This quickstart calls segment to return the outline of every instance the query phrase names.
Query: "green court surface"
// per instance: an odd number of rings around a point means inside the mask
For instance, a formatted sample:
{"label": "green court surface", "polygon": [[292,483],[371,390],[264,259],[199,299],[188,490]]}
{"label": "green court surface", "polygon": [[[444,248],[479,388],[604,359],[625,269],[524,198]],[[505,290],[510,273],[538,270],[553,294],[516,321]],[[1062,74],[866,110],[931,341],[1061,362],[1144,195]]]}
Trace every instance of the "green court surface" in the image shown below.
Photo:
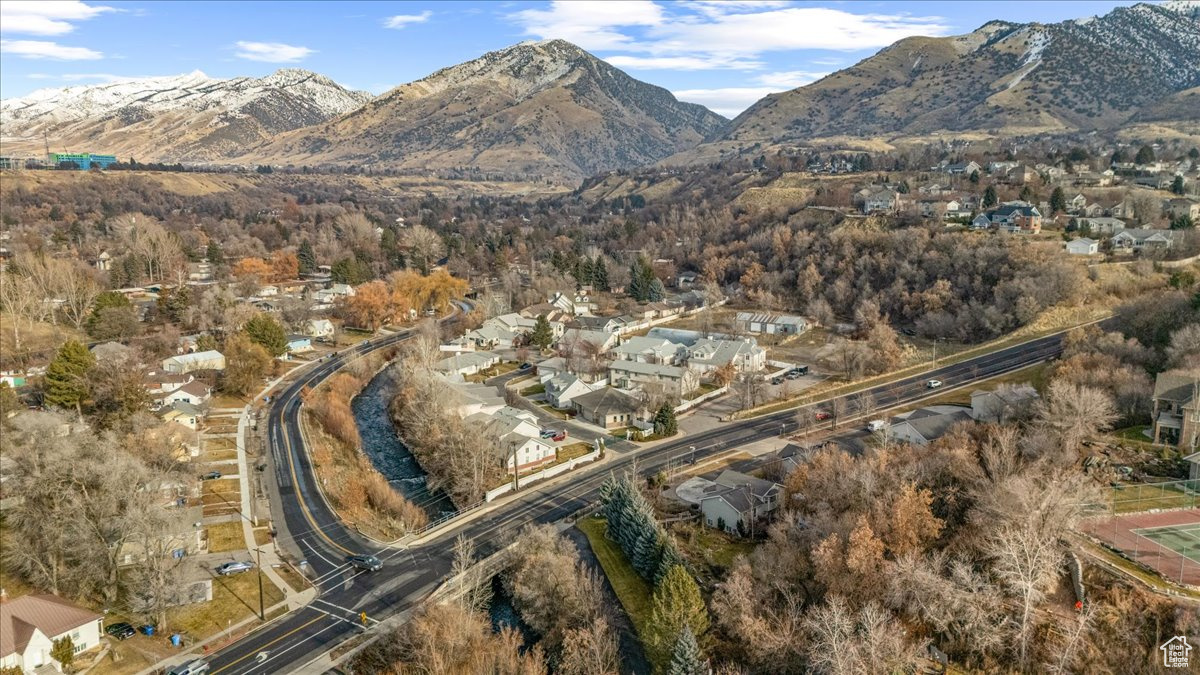
{"label": "green court surface", "polygon": [[1200,523],[1175,525],[1134,530],[1135,534],[1142,536],[1195,562],[1200,562]]}

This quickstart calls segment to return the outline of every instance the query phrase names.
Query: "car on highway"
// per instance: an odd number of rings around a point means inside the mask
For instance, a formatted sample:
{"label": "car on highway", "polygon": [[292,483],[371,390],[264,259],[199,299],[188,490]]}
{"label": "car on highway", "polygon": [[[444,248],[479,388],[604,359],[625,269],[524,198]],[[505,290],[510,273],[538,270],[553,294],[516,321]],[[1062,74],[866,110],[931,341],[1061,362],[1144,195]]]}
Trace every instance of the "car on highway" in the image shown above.
{"label": "car on highway", "polygon": [[242,573],[250,570],[254,568],[254,563],[247,561],[235,561],[228,562],[218,566],[214,571],[219,576],[229,576]]}
{"label": "car on highway", "polygon": [[827,411],[822,410],[816,412],[814,416],[817,421],[824,421],[830,419],[833,415]]}
{"label": "car on highway", "polygon": [[939,380],[935,379],[930,379],[925,383],[926,389],[933,389],[941,387],[943,383]]}
{"label": "car on highway", "polygon": [[192,659],[167,670],[167,675],[202,675],[209,672],[210,668],[208,663],[202,659]]}
{"label": "car on highway", "polygon": [[222,472],[213,470],[203,474],[200,477],[201,480],[214,480],[222,478]]}
{"label": "car on highway", "polygon": [[558,442],[563,441],[567,438],[568,434],[566,430],[562,430],[564,431],[559,432],[555,435],[551,437],[551,440]]}
{"label": "car on highway", "polygon": [[381,569],[383,565],[381,560],[377,556],[366,554],[354,554],[346,557],[346,562],[357,570],[373,572]]}
{"label": "car on highway", "polygon": [[105,633],[118,640],[124,640],[134,636],[137,632],[132,625],[127,622],[119,622],[110,625],[105,628]]}

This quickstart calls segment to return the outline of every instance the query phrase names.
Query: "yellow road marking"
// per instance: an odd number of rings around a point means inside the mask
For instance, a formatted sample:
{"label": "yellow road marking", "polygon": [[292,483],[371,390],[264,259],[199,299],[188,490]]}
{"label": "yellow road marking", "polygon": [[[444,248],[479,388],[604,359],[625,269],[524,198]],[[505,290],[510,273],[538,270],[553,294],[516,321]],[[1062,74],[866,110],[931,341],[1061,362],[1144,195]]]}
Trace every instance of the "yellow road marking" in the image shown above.
{"label": "yellow road marking", "polygon": [[[259,646],[258,651],[260,652],[299,631],[327,617],[322,613],[316,618],[263,645]],[[225,666],[214,671],[211,671],[210,675],[215,675],[231,668],[251,657],[256,655],[256,653],[249,653]]]}
{"label": "yellow road marking", "polygon": [[[296,468],[292,455],[290,440],[284,416],[287,407],[285,403],[284,408],[278,416],[288,461],[293,483],[296,487],[297,499],[305,516],[315,533],[331,545],[349,555],[354,553],[335,542],[326,535],[316,522],[309,509],[302,491],[299,486]],[[319,486],[314,485],[314,488],[320,490]],[[312,477],[317,480],[315,472]],[[303,420],[299,419],[299,423],[303,424]]]}

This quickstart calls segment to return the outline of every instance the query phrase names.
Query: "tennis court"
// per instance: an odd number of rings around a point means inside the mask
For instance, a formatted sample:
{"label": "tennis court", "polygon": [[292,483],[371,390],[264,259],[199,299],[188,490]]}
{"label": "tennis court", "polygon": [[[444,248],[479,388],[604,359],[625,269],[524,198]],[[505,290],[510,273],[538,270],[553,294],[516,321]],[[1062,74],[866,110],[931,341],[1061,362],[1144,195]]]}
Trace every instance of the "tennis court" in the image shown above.
{"label": "tennis court", "polygon": [[1185,557],[1191,561],[1200,563],[1200,523],[1181,525],[1172,525],[1134,530],[1135,534],[1142,536]]}

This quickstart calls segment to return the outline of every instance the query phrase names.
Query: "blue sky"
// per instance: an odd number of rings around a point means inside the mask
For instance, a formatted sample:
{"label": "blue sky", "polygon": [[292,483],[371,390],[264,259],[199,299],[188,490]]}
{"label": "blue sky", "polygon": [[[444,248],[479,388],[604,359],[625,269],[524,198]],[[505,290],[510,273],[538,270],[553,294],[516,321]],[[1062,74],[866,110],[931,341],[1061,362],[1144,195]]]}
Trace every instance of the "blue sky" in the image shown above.
{"label": "blue sky", "polygon": [[15,0],[0,2],[0,97],[22,96],[35,89],[202,71],[212,77],[263,76],[281,67],[299,67],[322,73],[346,86],[378,93],[488,52],[527,39],[558,38],[568,39],[638,78],[668,88],[682,98],[732,116],[766,93],[794,88],[852,64],[903,37],[914,35],[949,35],[968,32],[990,20],[1051,22],[1102,14],[1128,2],[736,2],[714,0],[683,3],[650,0],[597,2],[136,2]]}

